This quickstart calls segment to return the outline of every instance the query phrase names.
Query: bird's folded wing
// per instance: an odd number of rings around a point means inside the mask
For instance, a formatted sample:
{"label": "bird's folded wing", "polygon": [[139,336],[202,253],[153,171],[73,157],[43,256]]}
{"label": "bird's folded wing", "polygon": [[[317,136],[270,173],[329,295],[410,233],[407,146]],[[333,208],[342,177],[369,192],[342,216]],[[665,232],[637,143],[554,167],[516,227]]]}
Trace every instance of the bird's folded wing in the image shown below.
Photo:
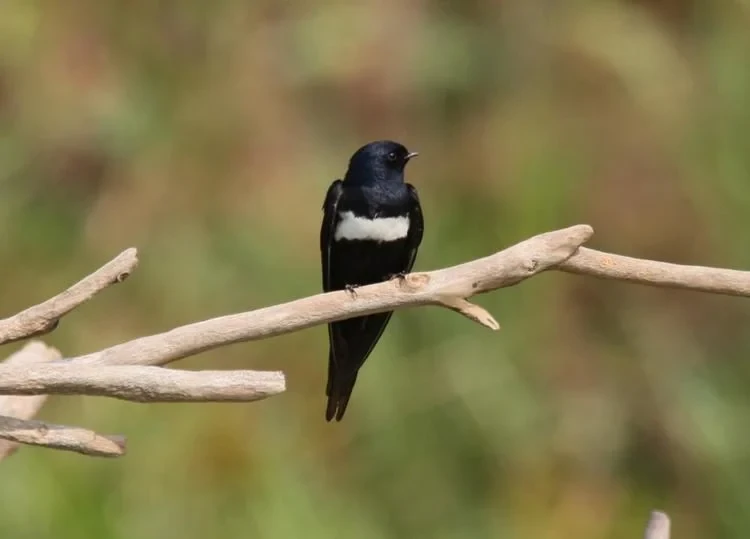
{"label": "bird's folded wing", "polygon": [[419,199],[417,192],[413,185],[406,183],[411,200],[410,206],[409,219],[410,224],[408,232],[406,245],[409,250],[408,261],[405,272],[410,272],[413,267],[419,246],[423,238],[424,226],[423,216]]}
{"label": "bird's folded wing", "polygon": [[338,217],[337,208],[343,189],[341,180],[340,179],[333,182],[329,188],[323,205],[324,217],[322,223],[320,237],[320,245],[322,265],[323,289],[326,292],[331,291],[330,253]]}

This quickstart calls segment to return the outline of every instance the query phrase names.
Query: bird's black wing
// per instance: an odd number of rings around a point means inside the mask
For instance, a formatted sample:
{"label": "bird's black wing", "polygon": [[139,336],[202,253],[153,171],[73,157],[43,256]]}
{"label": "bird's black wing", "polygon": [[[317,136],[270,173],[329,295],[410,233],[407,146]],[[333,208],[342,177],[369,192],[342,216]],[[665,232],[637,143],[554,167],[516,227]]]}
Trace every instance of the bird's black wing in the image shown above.
{"label": "bird's black wing", "polygon": [[412,270],[416,257],[418,249],[422,241],[424,229],[424,221],[421,206],[416,188],[412,185],[407,183],[406,185],[408,189],[411,201],[409,214],[410,220],[410,224],[407,239],[406,246],[408,250],[408,264],[404,271],[406,274]]}
{"label": "bird's black wing", "polygon": [[343,191],[342,181],[340,179],[335,181],[329,186],[323,206],[324,215],[320,235],[320,243],[323,283],[323,289],[326,293],[332,290],[331,270],[330,265],[332,244],[338,217],[337,207]]}
{"label": "bird's black wing", "polygon": [[[343,185],[340,179],[333,182],[328,189],[322,209],[324,213],[320,234],[320,244],[323,284],[323,291],[328,292],[340,289],[334,281],[334,274],[331,262],[335,230],[339,219],[338,214],[338,205],[343,193]],[[336,358],[337,354],[348,356],[348,349],[346,341],[337,330],[335,324],[328,323],[329,347],[328,378],[326,390],[326,394],[329,398],[326,414],[326,418],[330,421],[336,413],[336,409],[339,401],[339,394],[346,391],[339,391],[339,386],[343,384],[347,388],[350,395],[356,376],[356,368],[353,374],[354,380],[348,375],[342,378],[340,372],[345,367],[338,368]]]}

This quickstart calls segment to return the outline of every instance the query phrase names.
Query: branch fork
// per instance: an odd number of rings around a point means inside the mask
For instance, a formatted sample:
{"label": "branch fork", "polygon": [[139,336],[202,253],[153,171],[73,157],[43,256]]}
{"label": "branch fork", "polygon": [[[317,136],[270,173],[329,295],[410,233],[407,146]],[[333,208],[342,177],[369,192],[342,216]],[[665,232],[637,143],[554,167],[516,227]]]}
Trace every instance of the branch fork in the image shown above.
{"label": "branch fork", "polygon": [[[48,394],[104,396],[138,402],[251,402],[284,392],[286,380],[281,372],[233,371],[185,371],[163,367],[170,362],[222,346],[266,338],[349,318],[415,306],[432,305],[442,306],[495,331],[501,326],[486,309],[469,301],[472,296],[515,285],[541,272],[553,270],[661,287],[677,288],[750,297],[750,272],[695,266],[683,266],[604,253],[581,246],[594,234],[589,225],[579,225],[538,235],[486,257],[435,271],[413,273],[397,279],[357,288],[355,297],[345,291],[324,293],[252,311],[227,315],[178,327],[166,332],[138,338],[90,354],[61,360],[59,351],[34,341],[0,364],[0,459],[10,454],[21,443],[74,451],[95,456],[118,456],[125,453],[123,437],[105,436],[82,429],[32,421]],[[0,321],[0,344],[21,340],[51,331],[62,317],[112,284],[122,282],[137,268],[137,250],[128,249],[104,266],[55,297]]]}

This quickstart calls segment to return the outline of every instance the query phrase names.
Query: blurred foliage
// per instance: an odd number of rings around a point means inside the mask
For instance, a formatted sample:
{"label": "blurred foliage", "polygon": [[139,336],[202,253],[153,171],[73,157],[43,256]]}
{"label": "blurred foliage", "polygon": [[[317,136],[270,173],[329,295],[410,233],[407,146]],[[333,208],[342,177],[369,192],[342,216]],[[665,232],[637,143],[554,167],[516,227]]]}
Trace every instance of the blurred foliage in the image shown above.
{"label": "blurred foliage", "polygon": [[[319,291],[318,231],[325,188],[344,172],[349,154],[368,140],[392,137],[421,152],[406,174],[420,190],[428,228],[416,267],[425,270],[479,257],[535,233],[584,221],[596,229],[593,247],[674,262],[750,268],[746,231],[750,226],[750,8],[748,0],[575,0],[303,2],[47,0],[5,0],[0,8],[0,305],[6,315],[49,296],[127,247],[139,246],[142,264],[132,278],[68,316],[46,340],[71,356],[199,319],[274,304]],[[252,405],[139,405],[92,398],[51,398],[41,417],[129,435],[130,454],[117,462],[26,448],[0,467],[0,537],[14,538],[398,537],[639,538],[650,508],[667,510],[681,539],[750,537],[750,318],[747,300],[639,287],[552,273],[479,299],[504,326],[494,334],[442,309],[399,311],[362,373],[345,422],[327,425],[323,418],[327,341],[324,327],[223,349],[184,361],[186,367],[282,369],[289,374],[287,394]]]}

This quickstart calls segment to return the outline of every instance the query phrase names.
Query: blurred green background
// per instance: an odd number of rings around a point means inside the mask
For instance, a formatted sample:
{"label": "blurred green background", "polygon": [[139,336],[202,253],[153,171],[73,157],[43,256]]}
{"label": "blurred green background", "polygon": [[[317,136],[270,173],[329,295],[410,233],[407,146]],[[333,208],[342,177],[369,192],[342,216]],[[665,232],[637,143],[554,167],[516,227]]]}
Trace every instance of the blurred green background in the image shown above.
{"label": "blurred green background", "polygon": [[[595,227],[593,247],[629,255],[697,264],[750,269],[750,2],[746,0],[567,0],[433,0],[306,3],[302,1],[3,0],[0,13],[0,312],[3,317],[52,295],[131,245],[140,248],[141,266],[131,278],[68,316],[46,340],[70,357],[200,319],[282,302],[320,291],[318,235],[324,192],[360,144],[390,137],[421,153],[406,172],[421,193],[427,228],[416,269],[433,269],[482,256],[536,233],[584,222]],[[750,304],[747,300],[656,289],[552,273],[478,299],[502,324],[496,334],[443,309],[424,308],[398,312],[361,375],[344,423],[324,423],[327,334],[323,326],[274,339],[233,346],[182,361],[178,367],[282,369],[289,376],[287,393],[256,404],[141,405],[96,398],[50,398],[41,418],[129,436],[128,457],[108,461],[28,447],[0,465],[0,538],[70,538],[391,537],[638,538],[653,507],[669,511],[679,538],[750,538]]]}

